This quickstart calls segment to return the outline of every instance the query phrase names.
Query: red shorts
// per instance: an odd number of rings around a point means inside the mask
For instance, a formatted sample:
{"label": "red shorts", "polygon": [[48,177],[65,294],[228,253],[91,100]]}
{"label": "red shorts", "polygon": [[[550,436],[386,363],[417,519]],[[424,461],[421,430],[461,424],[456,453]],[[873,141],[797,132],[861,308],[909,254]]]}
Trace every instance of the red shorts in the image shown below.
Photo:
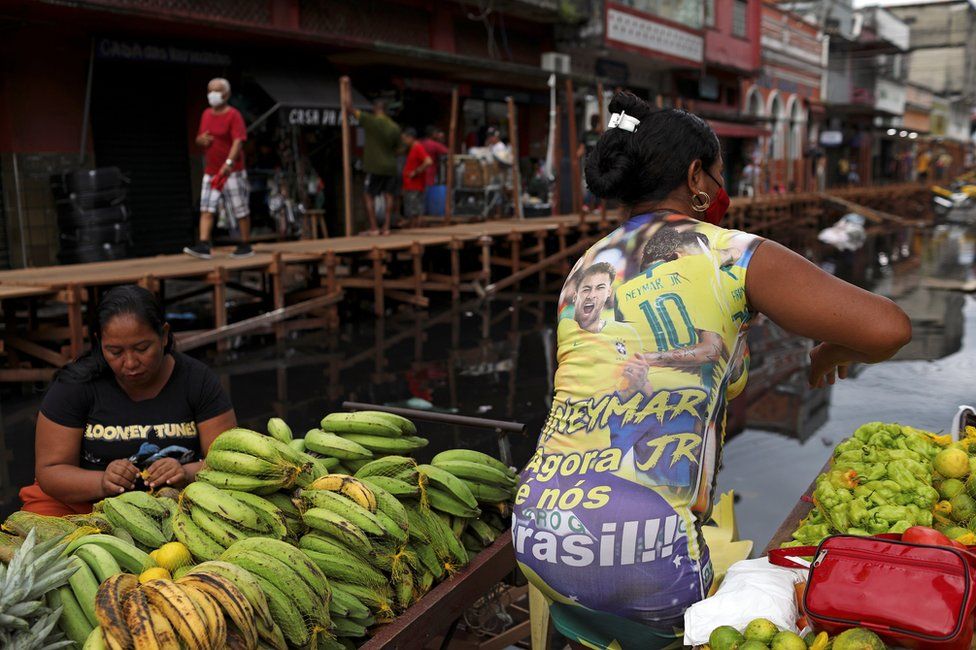
{"label": "red shorts", "polygon": [[93,503],[85,502],[70,504],[60,501],[44,493],[36,481],[34,484],[25,487],[20,490],[19,495],[23,503],[22,510],[38,514],[52,516],[63,516],[77,514],[87,514],[92,512]]}

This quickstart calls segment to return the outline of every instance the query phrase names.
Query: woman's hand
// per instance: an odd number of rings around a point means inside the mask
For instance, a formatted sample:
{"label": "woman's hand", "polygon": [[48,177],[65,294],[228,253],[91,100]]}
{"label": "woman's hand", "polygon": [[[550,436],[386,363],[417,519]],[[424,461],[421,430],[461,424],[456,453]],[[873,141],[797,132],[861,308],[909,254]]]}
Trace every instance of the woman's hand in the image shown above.
{"label": "woman's hand", "polygon": [[828,343],[822,343],[810,351],[810,360],[809,383],[812,388],[823,388],[826,384],[833,385],[837,379],[847,379],[852,355],[845,354],[846,348]]}
{"label": "woman's hand", "polygon": [[148,477],[147,482],[151,489],[166,486],[182,487],[187,481],[187,475],[182,464],[174,458],[161,458],[153,463],[147,470]]}
{"label": "woman's hand", "polygon": [[135,488],[135,481],[139,473],[135,465],[127,459],[117,459],[108,464],[102,475],[101,485],[103,496],[113,496]]}

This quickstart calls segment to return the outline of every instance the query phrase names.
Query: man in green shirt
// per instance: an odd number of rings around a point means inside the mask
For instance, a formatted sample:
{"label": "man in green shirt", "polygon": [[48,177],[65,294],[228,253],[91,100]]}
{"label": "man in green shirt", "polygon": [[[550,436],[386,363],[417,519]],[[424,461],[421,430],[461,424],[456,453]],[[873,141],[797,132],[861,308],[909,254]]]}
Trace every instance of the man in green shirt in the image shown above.
{"label": "man in green shirt", "polygon": [[[367,213],[370,223],[370,230],[368,234],[389,234],[392,218],[394,193],[396,189],[397,155],[400,145],[400,127],[386,114],[385,103],[379,99],[373,102],[373,110],[369,114],[354,108],[351,104],[346,106],[347,113],[354,115],[364,130],[365,137],[363,163],[366,174],[364,197]],[[375,199],[381,194],[384,198],[386,217],[381,233],[376,219]]]}

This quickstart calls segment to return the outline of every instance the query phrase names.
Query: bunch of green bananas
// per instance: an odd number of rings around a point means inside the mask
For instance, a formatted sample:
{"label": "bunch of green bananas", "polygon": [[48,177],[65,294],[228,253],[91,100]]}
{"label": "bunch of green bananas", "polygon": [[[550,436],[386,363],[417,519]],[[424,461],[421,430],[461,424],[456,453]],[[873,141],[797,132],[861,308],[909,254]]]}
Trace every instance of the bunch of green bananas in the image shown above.
{"label": "bunch of green bananas", "polygon": [[[239,648],[257,648],[260,616],[244,591],[220,573],[207,570],[198,570],[178,580],[154,579],[141,584],[136,576],[128,573],[119,573],[104,580],[93,596],[93,607],[97,625],[86,638],[83,649],[145,648],[203,650],[228,647]],[[284,642],[271,636],[271,646],[285,650]]]}
{"label": "bunch of green bananas", "polygon": [[224,432],[215,439],[208,450],[205,460],[206,468],[197,473],[197,480],[222,488],[259,494],[265,494],[292,487],[303,472],[309,471],[308,460],[303,454],[276,438],[243,428],[235,428]]}
{"label": "bunch of green bananas", "polygon": [[[207,467],[176,498],[132,492],[102,501],[90,525],[114,534],[88,534],[71,541],[66,551],[76,569],[71,581],[53,595],[66,613],[61,624],[68,636],[88,648],[196,647],[290,647],[347,648],[378,622],[386,622],[417,601],[439,581],[455,573],[507,529],[516,480],[514,471],[488,455],[458,448],[437,454],[429,464],[418,464],[408,453],[427,444],[407,419],[368,411],[327,415],[304,439],[294,439],[286,422],[272,417],[267,434],[237,428],[220,435],[207,454]],[[176,537],[201,564],[175,574],[175,581],[135,577],[156,564],[143,550],[155,548]]]}
{"label": "bunch of green bananas", "polygon": [[427,439],[416,435],[416,428],[410,420],[397,415],[376,411],[358,411],[349,413],[333,413],[325,416],[320,423],[320,428],[308,431],[304,439],[306,450],[339,460],[339,465],[333,469],[338,472],[351,474],[375,457],[405,454],[425,447],[428,443]]}
{"label": "bunch of green bananas", "polygon": [[[455,449],[442,452],[434,456],[430,465],[421,466],[421,472],[426,474],[429,479],[443,486],[443,471],[456,478],[468,491],[458,488],[460,494],[454,493],[466,504],[471,503],[466,499],[468,492],[478,504],[493,504],[509,502],[514,498],[517,481],[516,471],[500,461],[484,453],[467,449]],[[435,479],[431,473],[432,469],[439,477]]]}
{"label": "bunch of green bananas", "polygon": [[274,503],[256,494],[218,488],[206,483],[193,482],[184,489],[179,498],[179,510],[174,517],[173,525],[176,538],[185,545],[193,557],[199,561],[215,560],[232,544],[249,537],[268,537],[279,539],[286,537],[288,532],[284,515]]}
{"label": "bunch of green bananas", "polygon": [[333,596],[329,581],[316,564],[301,550],[286,542],[271,538],[254,537],[239,541],[229,547],[221,556],[222,561],[241,567],[251,574],[264,594],[272,620],[279,628],[290,645],[303,647],[313,641],[319,631],[327,630],[331,628],[330,605]]}
{"label": "bunch of green bananas", "polygon": [[188,572],[187,577],[191,577],[199,573],[206,573],[219,576],[231,582],[245,597],[250,604],[254,612],[257,632],[259,640],[264,644],[278,650],[285,650],[287,646],[283,633],[273,619],[267,599],[256,577],[245,569],[233,563],[222,561],[207,561],[196,566]]}
{"label": "bunch of green bananas", "polygon": [[139,573],[156,565],[150,556],[132,544],[116,536],[104,534],[94,534],[77,537],[66,546],[64,553],[75,570],[69,579],[68,584],[47,593],[49,606],[62,608],[59,625],[66,636],[81,647],[99,624],[96,605],[97,593],[101,583],[126,571],[130,573]]}
{"label": "bunch of green bananas", "polygon": [[125,531],[139,547],[145,550],[156,549],[174,538],[173,519],[178,509],[177,500],[166,496],[156,497],[141,491],[131,491],[107,498],[95,504],[94,511],[104,516],[111,524],[114,533],[120,529]]}

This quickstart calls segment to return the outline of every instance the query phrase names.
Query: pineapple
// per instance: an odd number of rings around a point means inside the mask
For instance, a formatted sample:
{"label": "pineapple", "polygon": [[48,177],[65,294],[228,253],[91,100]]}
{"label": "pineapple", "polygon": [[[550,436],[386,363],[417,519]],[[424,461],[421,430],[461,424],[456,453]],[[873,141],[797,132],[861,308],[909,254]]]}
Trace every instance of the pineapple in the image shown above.
{"label": "pineapple", "polygon": [[77,529],[78,525],[62,517],[40,515],[35,513],[23,511],[15,511],[2,523],[2,530],[25,538],[32,529],[34,531],[38,542],[44,542],[50,539],[62,539]]}
{"label": "pineapple", "polygon": [[54,539],[37,545],[35,531],[31,530],[8,564],[0,564],[0,648],[7,650],[51,650],[71,646],[73,642],[66,639],[56,625],[61,613],[60,608],[52,610],[45,605],[45,594],[65,584],[75,569],[61,555],[62,547]]}

